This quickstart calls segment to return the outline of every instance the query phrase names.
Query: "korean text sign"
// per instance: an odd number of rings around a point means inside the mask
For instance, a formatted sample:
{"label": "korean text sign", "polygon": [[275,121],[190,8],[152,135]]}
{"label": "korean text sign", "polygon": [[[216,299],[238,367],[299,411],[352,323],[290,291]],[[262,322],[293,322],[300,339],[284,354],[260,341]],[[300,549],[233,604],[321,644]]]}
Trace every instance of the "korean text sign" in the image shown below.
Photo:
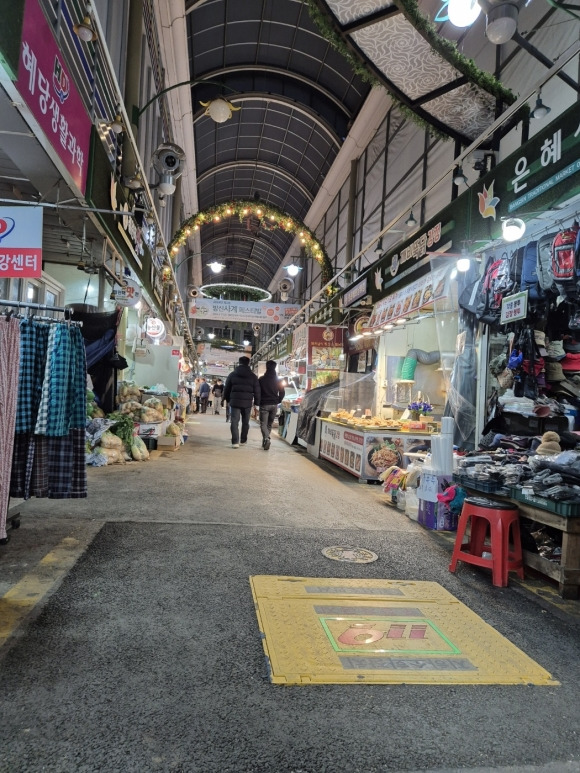
{"label": "korean text sign", "polygon": [[21,206],[19,207],[0,207],[0,278],[40,278],[42,271],[42,230],[43,218],[42,207],[35,207]]}
{"label": "korean text sign", "polygon": [[52,146],[81,192],[85,194],[91,127],[91,123],[78,92],[68,73],[52,32],[37,0],[26,0],[18,74],[17,89]]}

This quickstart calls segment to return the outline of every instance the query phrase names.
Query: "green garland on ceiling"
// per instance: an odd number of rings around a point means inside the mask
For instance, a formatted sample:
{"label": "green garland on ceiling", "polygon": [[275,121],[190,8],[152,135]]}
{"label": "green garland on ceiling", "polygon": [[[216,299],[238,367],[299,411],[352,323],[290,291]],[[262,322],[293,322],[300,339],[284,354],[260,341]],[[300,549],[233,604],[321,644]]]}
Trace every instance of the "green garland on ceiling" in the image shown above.
{"label": "green garland on ceiling", "polygon": [[203,225],[233,217],[237,217],[241,223],[251,218],[257,218],[262,229],[270,231],[278,229],[285,231],[298,238],[308,257],[317,261],[321,268],[322,284],[328,283],[334,274],[333,268],[327,253],[315,234],[296,218],[289,215],[278,207],[260,201],[236,200],[215,205],[199,212],[185,220],[174,235],[168,247],[170,255],[175,256],[193,231],[199,230]]}
{"label": "green garland on ceiling", "polygon": [[[420,12],[417,0],[395,0],[407,19],[441,57],[451,64],[473,84],[495,97],[510,105],[518,98],[509,89],[505,88],[495,76],[479,68],[474,61],[459,52],[455,43],[440,36],[434,24]],[[387,86],[373,74],[366,64],[351,51],[327,15],[321,11],[315,0],[304,0],[308,8],[310,17],[328,43],[347,60],[357,75],[365,82],[373,86],[381,85],[388,90]],[[448,141],[450,137],[434,127],[426,120],[417,115],[413,110],[389,91],[391,97],[403,115],[421,128],[442,139]]]}

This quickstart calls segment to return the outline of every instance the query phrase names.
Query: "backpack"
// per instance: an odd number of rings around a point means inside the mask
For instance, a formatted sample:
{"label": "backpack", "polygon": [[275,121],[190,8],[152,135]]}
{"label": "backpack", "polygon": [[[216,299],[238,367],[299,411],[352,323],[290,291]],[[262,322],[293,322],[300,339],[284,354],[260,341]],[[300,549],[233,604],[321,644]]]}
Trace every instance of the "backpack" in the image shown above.
{"label": "backpack", "polygon": [[577,242],[579,230],[579,225],[575,224],[571,227],[560,231],[553,240],[551,266],[555,285],[558,292],[562,297],[575,301],[578,297],[578,290],[577,281],[579,274],[577,263]]}
{"label": "backpack", "polygon": [[537,270],[538,256],[538,241],[530,241],[523,249],[523,256],[520,281],[520,291],[528,291],[528,300],[531,302],[537,302],[545,299],[545,292],[540,286]]}
{"label": "backpack", "polygon": [[536,270],[540,289],[546,293],[550,292],[554,290],[554,276],[552,272],[552,246],[556,233],[549,233],[540,237],[537,243],[537,257]]}
{"label": "backpack", "polygon": [[496,260],[490,258],[484,273],[482,292],[476,312],[476,316],[479,321],[491,325],[497,324],[500,318],[502,298],[512,292],[516,286],[511,273],[512,261],[505,252],[501,258]]}

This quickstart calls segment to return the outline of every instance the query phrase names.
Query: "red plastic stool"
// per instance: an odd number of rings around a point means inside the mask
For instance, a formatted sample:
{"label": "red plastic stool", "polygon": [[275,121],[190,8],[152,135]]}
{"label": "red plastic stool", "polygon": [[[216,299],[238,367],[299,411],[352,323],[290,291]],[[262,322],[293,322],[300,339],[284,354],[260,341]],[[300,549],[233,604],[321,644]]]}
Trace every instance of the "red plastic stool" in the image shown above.
{"label": "red plastic stool", "polygon": [[[451,573],[455,571],[458,560],[492,570],[492,582],[494,586],[503,587],[508,585],[508,571],[515,571],[522,580],[524,575],[519,523],[519,511],[514,505],[481,497],[469,497],[465,499],[459,520],[455,544],[449,569]],[[467,525],[471,520],[471,525],[469,541],[463,542]],[[490,545],[484,544],[489,526]],[[510,526],[513,545],[513,552],[509,550],[510,534]],[[482,557],[483,552],[489,552],[492,557]]]}

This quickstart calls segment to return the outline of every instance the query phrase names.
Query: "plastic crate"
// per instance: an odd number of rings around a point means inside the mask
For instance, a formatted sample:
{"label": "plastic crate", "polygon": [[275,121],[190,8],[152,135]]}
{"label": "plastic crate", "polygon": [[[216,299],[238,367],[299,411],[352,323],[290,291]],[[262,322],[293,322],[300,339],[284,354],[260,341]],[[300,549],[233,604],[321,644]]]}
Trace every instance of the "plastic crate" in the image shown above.
{"label": "plastic crate", "polygon": [[478,481],[469,476],[453,473],[453,481],[458,484],[482,493],[495,493],[502,489],[503,491],[503,487],[501,483],[493,480],[489,481]]}
{"label": "plastic crate", "polygon": [[510,491],[511,498],[531,505],[540,509],[560,515],[564,517],[580,517],[580,503],[567,502],[563,501],[557,501],[534,495],[529,496],[525,496],[520,489],[512,487]]}

